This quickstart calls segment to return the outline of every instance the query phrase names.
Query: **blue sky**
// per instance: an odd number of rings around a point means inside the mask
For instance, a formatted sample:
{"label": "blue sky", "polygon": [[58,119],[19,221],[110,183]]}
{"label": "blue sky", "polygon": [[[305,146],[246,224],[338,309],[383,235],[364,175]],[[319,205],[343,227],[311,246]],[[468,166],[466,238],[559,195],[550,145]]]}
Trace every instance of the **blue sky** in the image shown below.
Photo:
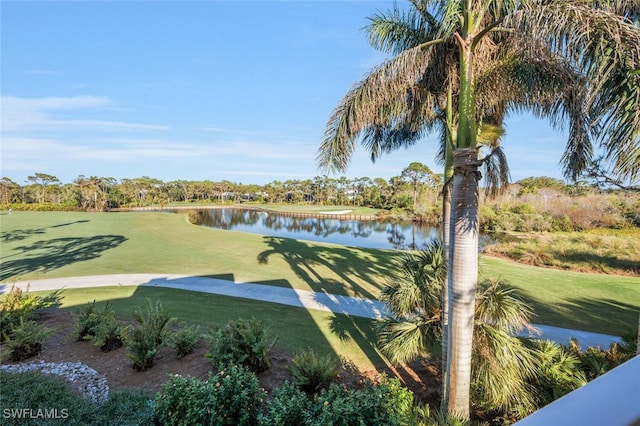
{"label": "blue sky", "polygon": [[[80,175],[121,179],[148,176],[167,181],[182,179],[264,184],[291,179],[310,179],[323,174],[315,160],[328,117],[350,86],[386,57],[370,47],[362,29],[373,12],[392,9],[393,1],[111,1],[105,2],[83,1],[1,1],[1,175],[21,184],[36,172],[51,174],[67,184]],[[515,181],[530,176],[561,177],[559,162],[565,138],[546,123],[524,116],[509,117],[504,145]],[[372,164],[363,148],[357,150],[346,177],[396,177],[410,162],[419,161],[439,171],[433,160],[436,148],[434,135],[409,148],[385,156]]]}

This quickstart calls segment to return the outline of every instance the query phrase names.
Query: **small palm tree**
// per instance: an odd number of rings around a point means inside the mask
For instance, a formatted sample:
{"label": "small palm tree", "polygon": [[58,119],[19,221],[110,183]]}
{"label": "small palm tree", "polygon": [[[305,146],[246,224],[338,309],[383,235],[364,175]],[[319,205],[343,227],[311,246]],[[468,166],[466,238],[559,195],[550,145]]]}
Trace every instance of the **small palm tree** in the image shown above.
{"label": "small palm tree", "polygon": [[[537,407],[535,393],[531,382],[535,372],[535,357],[530,349],[520,339],[513,336],[528,324],[531,311],[514,290],[501,281],[482,281],[476,298],[472,366],[472,397],[475,405],[483,410],[502,411],[519,417],[529,413]],[[438,351],[442,334],[442,288],[446,282],[446,265],[444,261],[442,244],[438,239],[428,243],[417,253],[406,253],[401,260],[397,276],[391,278],[383,289],[381,298],[388,306],[391,314],[376,323],[379,349],[394,363],[405,363]]]}

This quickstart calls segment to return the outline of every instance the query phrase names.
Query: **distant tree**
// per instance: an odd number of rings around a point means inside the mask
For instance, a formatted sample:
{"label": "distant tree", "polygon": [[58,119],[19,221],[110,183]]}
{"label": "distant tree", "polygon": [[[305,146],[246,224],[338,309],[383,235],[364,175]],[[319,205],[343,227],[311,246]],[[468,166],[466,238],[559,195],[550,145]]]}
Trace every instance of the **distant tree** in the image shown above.
{"label": "distant tree", "polygon": [[40,202],[46,202],[46,190],[47,186],[60,182],[58,178],[52,175],[47,174],[43,173],[35,173],[35,175],[27,177],[27,181],[40,186],[41,190]]}
{"label": "distant tree", "polygon": [[413,190],[413,211],[416,212],[417,201],[419,189],[423,184],[433,184],[435,180],[434,174],[428,166],[418,162],[413,162],[401,172],[401,177],[410,182]]}
{"label": "distant tree", "polygon": [[10,179],[4,176],[0,181],[0,203],[4,204],[8,204],[13,203],[20,201],[20,197],[21,191],[20,185]]}

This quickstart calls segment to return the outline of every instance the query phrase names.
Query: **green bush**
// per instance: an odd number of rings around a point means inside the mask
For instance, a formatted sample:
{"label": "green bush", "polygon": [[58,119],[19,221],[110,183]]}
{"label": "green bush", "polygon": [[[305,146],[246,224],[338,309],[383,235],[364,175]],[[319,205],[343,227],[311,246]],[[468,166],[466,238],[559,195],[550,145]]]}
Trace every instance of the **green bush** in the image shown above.
{"label": "green bush", "polygon": [[[101,318],[101,313],[96,310],[96,300],[77,311],[77,315],[74,327],[74,333],[78,341],[94,339],[96,331],[102,321]],[[106,312],[108,308],[108,302],[103,311]]]}
{"label": "green bush", "polygon": [[535,389],[536,400],[537,405],[541,407],[548,404],[583,385],[587,382],[584,374],[580,369],[580,362],[577,357],[567,352],[560,344],[546,340],[525,340],[525,344],[533,349],[532,353],[535,357],[536,374],[531,376],[532,381],[532,385]]}
{"label": "green bush", "polygon": [[192,352],[199,339],[200,326],[198,325],[187,326],[185,322],[181,322],[180,327],[168,335],[168,344],[176,351],[176,355],[179,359]]}
{"label": "green bush", "polygon": [[20,361],[36,355],[40,353],[42,349],[42,344],[44,340],[53,333],[52,329],[47,328],[43,325],[39,324],[32,320],[25,320],[21,317],[19,324],[13,328],[10,338],[5,343],[6,350],[2,350],[2,356],[14,361]]}
{"label": "green bush", "polygon": [[271,393],[271,398],[265,408],[264,413],[259,417],[259,425],[270,426],[274,425],[283,426],[299,426],[304,424],[307,413],[310,407],[310,402],[305,393],[289,381],[285,381],[285,383],[280,387],[273,389]]}
{"label": "green bush", "polygon": [[241,365],[253,372],[258,373],[266,370],[270,367],[269,354],[276,341],[269,342],[265,325],[262,321],[253,318],[249,320],[241,319],[227,323],[224,327],[216,327],[204,336],[210,350],[206,355],[211,361],[215,368],[222,369],[231,364]]}
{"label": "green bush", "polygon": [[589,347],[583,351],[575,339],[572,339],[567,348],[569,352],[579,359],[580,363],[580,369],[586,376],[587,380],[591,381],[632,358],[635,354],[624,351],[615,343],[608,349],[603,349],[599,347]]}
{"label": "green bush", "polygon": [[22,322],[32,320],[37,318],[37,311],[41,309],[59,305],[61,300],[61,295],[60,291],[54,292],[45,297],[30,294],[13,285],[10,291],[0,302],[0,342],[9,340],[13,333],[15,328],[20,326]]}
{"label": "green bush", "polygon": [[256,425],[260,416],[261,406],[266,395],[260,387],[257,377],[240,366],[230,366],[214,376],[210,373],[207,381],[203,381],[190,377],[172,376],[162,387],[155,400],[155,412],[157,420],[162,424],[167,426],[178,425],[214,425],[218,426],[229,425]]}
{"label": "green bush", "polygon": [[134,312],[134,319],[138,323],[138,327],[129,327],[127,330],[127,336],[125,341],[127,350],[127,357],[132,360],[132,367],[139,371],[145,371],[152,367],[154,362],[155,357],[160,347],[164,344],[168,334],[168,327],[175,319],[170,317],[169,313],[165,311],[160,301],[157,301],[154,306],[150,301],[147,301],[147,309],[144,313],[141,308],[137,308]]}
{"label": "green bush", "polygon": [[314,394],[328,387],[332,379],[336,376],[339,366],[335,359],[329,355],[323,356],[316,354],[313,350],[308,350],[295,355],[291,364],[287,369],[293,377],[295,385],[308,394]]}
{"label": "green bush", "polygon": [[110,392],[108,400],[98,408],[97,412],[90,415],[85,424],[106,425],[152,425],[154,417],[154,398],[143,391],[124,390],[122,391]]}
{"label": "green bush", "polygon": [[[78,393],[73,391],[68,382],[57,376],[47,375],[37,372],[24,372],[20,373],[0,371],[0,405],[3,409],[2,416],[2,425],[11,426],[23,425],[38,426],[61,425],[83,425],[83,421],[79,420],[87,414],[89,405]],[[36,414],[38,408],[56,409],[46,418],[30,418],[29,413],[21,413],[22,408],[32,408]],[[4,412],[7,408],[10,412]]]}
{"label": "green bush", "polygon": [[398,379],[389,379],[385,377],[380,383],[367,383],[363,390],[350,390],[334,384],[330,385],[329,389],[321,391],[314,399],[311,408],[307,413],[305,424],[309,426],[350,425],[382,425],[387,426],[403,424],[410,415],[413,404],[413,393],[401,385]]}
{"label": "green bush", "polygon": [[100,314],[100,322],[95,329],[94,341],[94,345],[104,352],[108,352],[122,346],[124,337],[125,329],[120,322],[115,312],[109,308],[108,303]]}

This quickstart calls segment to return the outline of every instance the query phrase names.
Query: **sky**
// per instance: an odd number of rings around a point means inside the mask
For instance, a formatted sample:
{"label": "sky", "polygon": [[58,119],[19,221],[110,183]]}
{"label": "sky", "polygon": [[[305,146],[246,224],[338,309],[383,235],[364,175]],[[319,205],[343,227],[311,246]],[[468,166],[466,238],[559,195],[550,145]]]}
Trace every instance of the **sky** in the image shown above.
{"label": "sky", "polygon": [[[374,13],[393,9],[393,1],[336,0],[330,1],[57,1],[1,0],[0,5],[0,118],[1,128],[0,175],[22,185],[34,173],[52,174],[63,183],[71,183],[81,175],[122,179],[146,176],[163,180],[223,181],[260,185],[276,181],[312,179],[327,173],[317,166],[316,157],[329,116],[351,86],[387,57],[370,46],[363,30]],[[563,177],[559,164],[566,137],[543,121],[520,115],[507,118],[503,146],[509,160],[512,181],[531,176]],[[382,178],[397,176],[413,161],[428,165],[437,174],[442,168],[435,163],[436,135],[429,135],[410,148],[384,155],[373,164],[364,148],[358,147],[346,173],[335,176]]]}

